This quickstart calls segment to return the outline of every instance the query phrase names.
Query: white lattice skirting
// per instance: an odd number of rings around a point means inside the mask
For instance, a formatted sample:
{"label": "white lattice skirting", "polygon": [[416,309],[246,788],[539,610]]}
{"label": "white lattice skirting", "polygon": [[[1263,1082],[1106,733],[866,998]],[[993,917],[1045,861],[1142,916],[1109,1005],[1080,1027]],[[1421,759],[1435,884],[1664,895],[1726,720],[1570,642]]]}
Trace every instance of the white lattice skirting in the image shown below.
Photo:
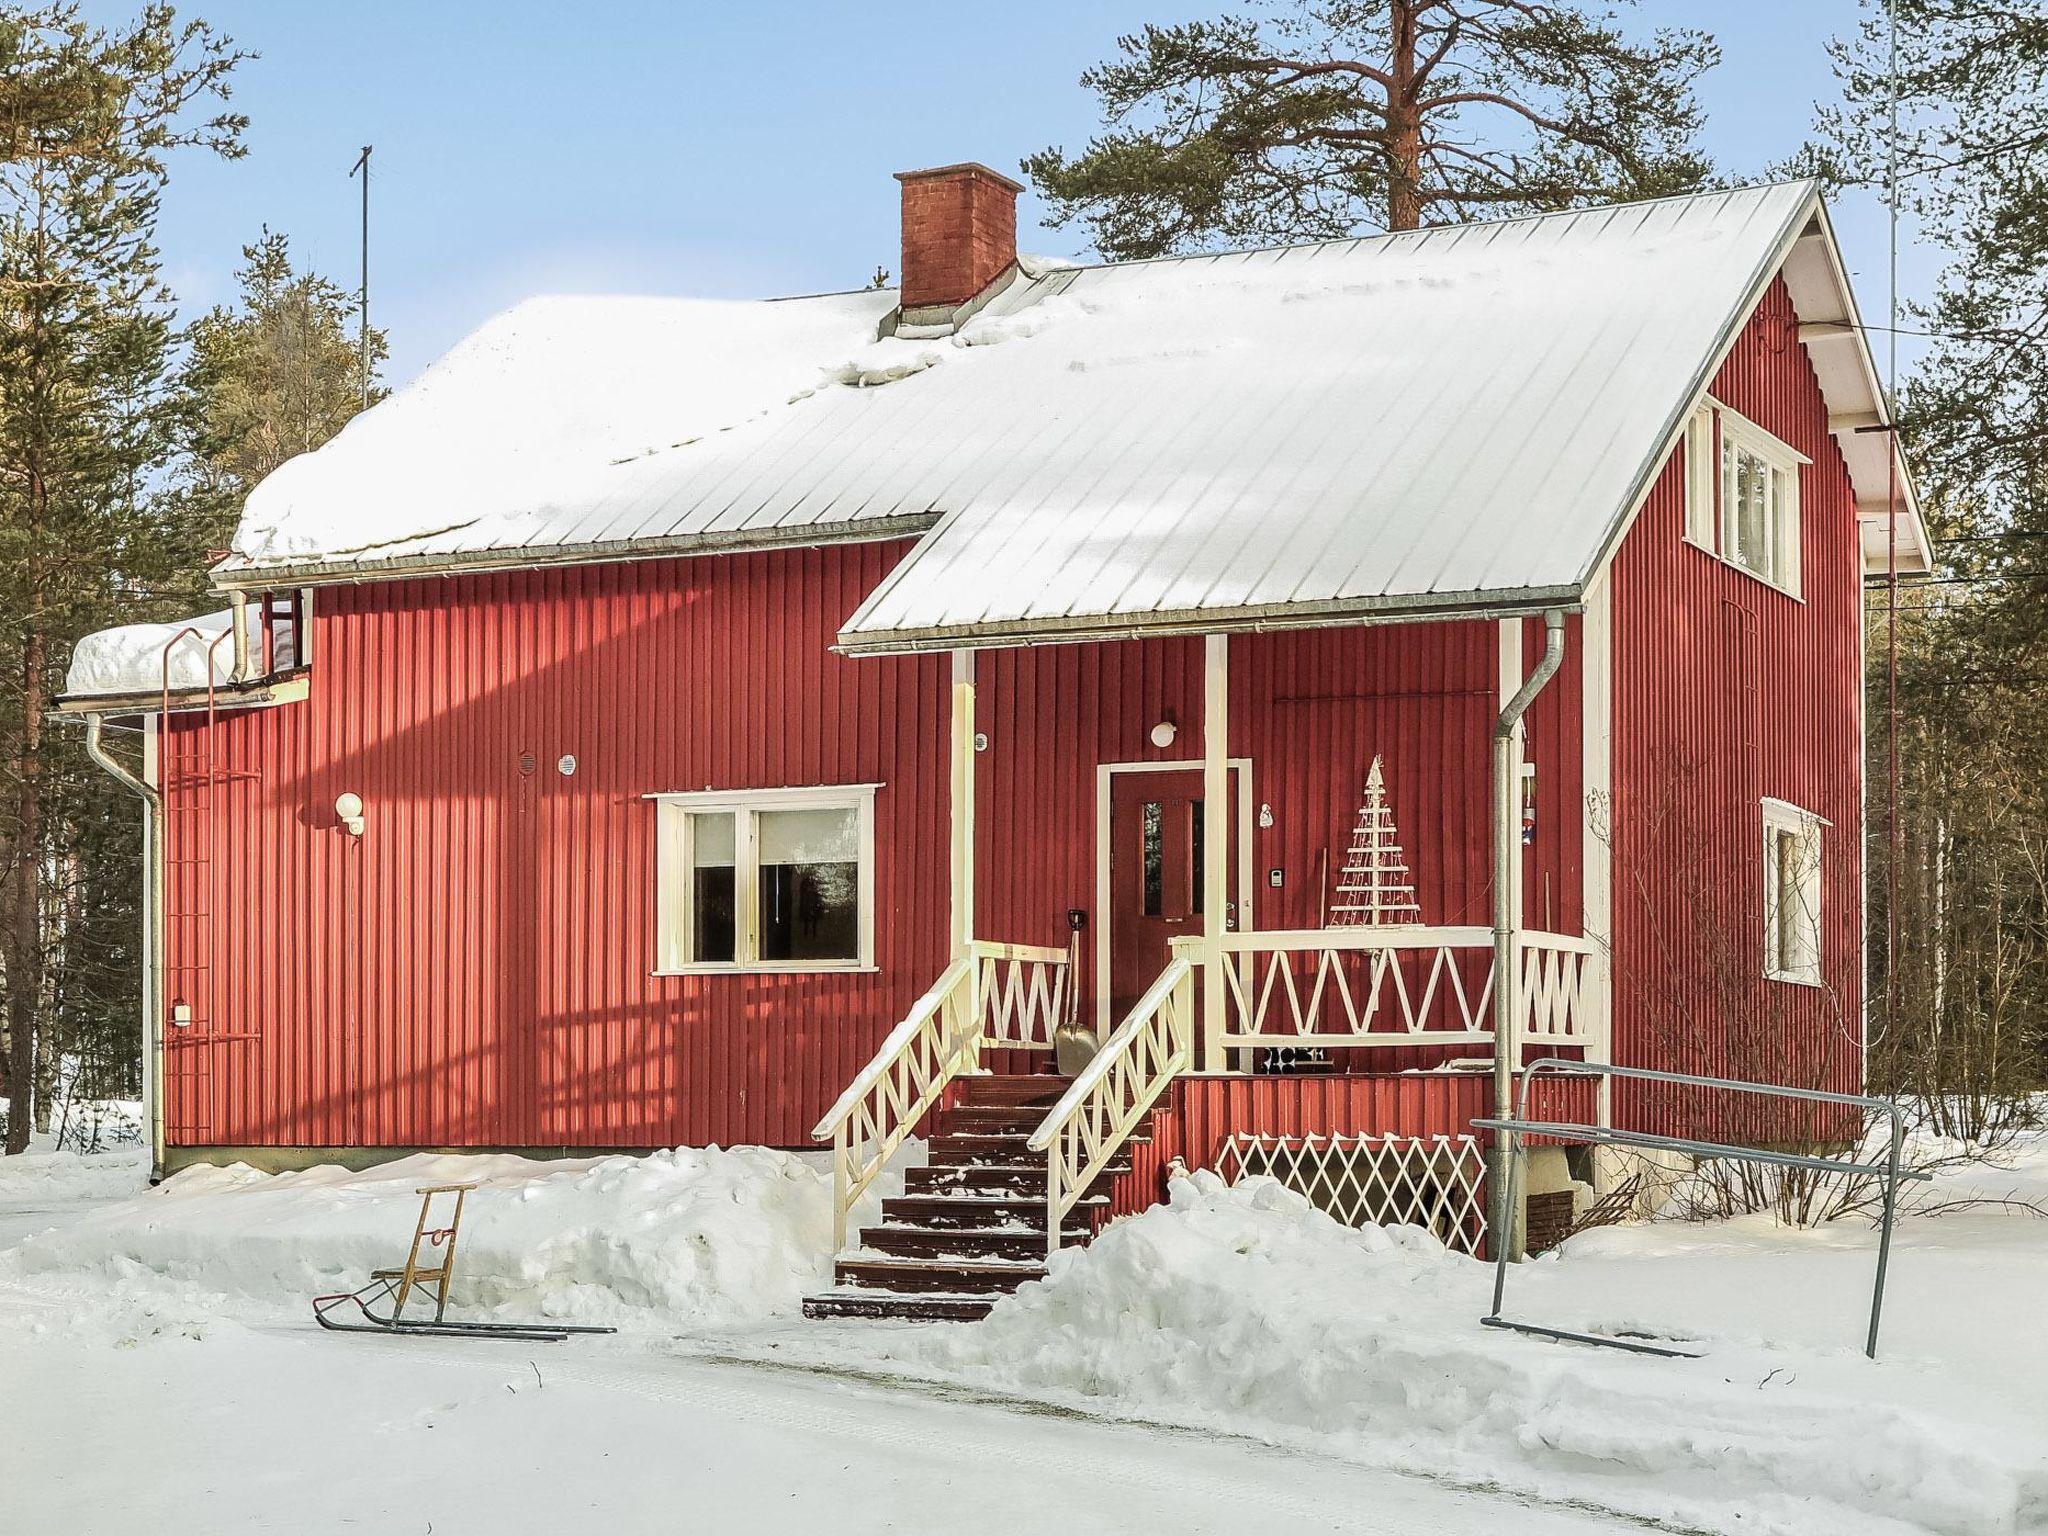
{"label": "white lattice skirting", "polygon": [[1483,1155],[1474,1137],[1330,1136],[1272,1136],[1244,1133],[1229,1138],[1222,1148],[1217,1172],[1231,1183],[1250,1175],[1267,1175],[1299,1193],[1318,1208],[1347,1225],[1419,1225],[1427,1228],[1451,1250],[1477,1255],[1485,1234]]}

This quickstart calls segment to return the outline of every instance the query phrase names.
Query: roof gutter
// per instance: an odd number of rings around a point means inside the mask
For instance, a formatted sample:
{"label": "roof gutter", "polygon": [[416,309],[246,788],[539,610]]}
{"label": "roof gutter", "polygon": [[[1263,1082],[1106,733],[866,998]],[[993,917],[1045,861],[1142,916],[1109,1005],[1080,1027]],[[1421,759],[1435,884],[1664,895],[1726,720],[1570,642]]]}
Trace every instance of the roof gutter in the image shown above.
{"label": "roof gutter", "polygon": [[640,560],[882,541],[923,535],[939,521],[940,513],[929,511],[845,523],[547,546],[484,550],[459,555],[437,554],[308,560],[303,562],[229,568],[224,564],[210,571],[213,588],[226,593],[262,591],[282,586],[307,587],[580,565],[625,563]]}
{"label": "roof gutter", "polygon": [[1583,586],[1571,584],[1488,593],[1348,599],[1231,610],[1177,610],[1113,621],[1101,616],[967,625],[866,633],[841,632],[833,649],[847,656],[902,655],[966,648],[992,648],[1132,640],[1146,637],[1268,632],[1375,624],[1440,622],[1542,615],[1551,611],[1578,611],[1583,605]]}

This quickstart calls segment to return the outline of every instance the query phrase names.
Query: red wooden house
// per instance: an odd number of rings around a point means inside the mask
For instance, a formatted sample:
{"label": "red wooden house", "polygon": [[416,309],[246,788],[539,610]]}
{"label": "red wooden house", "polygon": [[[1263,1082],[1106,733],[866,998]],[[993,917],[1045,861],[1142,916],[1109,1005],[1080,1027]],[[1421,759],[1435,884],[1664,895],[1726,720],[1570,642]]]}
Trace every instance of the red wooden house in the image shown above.
{"label": "red wooden house", "polygon": [[[851,1286],[993,1290],[1032,1272],[1047,1239],[1158,1195],[1164,1163],[1318,1166],[1341,1183],[1392,1155],[1442,1224],[1470,1216],[1470,1120],[1497,1102],[1491,1063],[1555,1054],[1844,1089],[1859,1083],[1862,1017],[1862,580],[1931,559],[1823,206],[1808,183],[1249,253],[1079,268],[1016,256],[1013,182],[972,164],[903,176],[902,289],[750,304],[563,299],[523,305],[257,490],[216,580],[234,606],[183,631],[114,631],[81,644],[66,710],[144,731],[155,956],[146,1021],[158,1163],[378,1158],[417,1148],[601,1149],[709,1142],[833,1143],[847,1202],[905,1137],[940,1133],[906,1196],[841,1269]],[[1641,1127],[1697,1122],[1701,1106],[1579,1083],[1578,1116]],[[1072,1083],[1048,1069],[1060,1028],[1107,1043]]]}

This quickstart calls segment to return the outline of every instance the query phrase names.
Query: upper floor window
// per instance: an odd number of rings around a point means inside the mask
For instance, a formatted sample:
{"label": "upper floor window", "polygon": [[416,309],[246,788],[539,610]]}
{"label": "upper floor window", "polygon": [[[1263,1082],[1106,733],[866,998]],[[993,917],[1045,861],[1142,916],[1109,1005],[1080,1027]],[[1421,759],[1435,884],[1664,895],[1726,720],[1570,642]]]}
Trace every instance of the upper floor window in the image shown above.
{"label": "upper floor window", "polygon": [[1767,798],[1763,803],[1763,864],[1765,948],[1765,975],[1771,979],[1818,984],[1821,979],[1822,818],[1787,802]]}
{"label": "upper floor window", "polygon": [[855,969],[871,967],[873,950],[873,785],[657,795],[657,969],[662,972]]}
{"label": "upper floor window", "polygon": [[1806,457],[1731,409],[1710,401],[1696,412],[1687,431],[1686,538],[1793,596],[1799,596],[1801,531],[1800,478]]}

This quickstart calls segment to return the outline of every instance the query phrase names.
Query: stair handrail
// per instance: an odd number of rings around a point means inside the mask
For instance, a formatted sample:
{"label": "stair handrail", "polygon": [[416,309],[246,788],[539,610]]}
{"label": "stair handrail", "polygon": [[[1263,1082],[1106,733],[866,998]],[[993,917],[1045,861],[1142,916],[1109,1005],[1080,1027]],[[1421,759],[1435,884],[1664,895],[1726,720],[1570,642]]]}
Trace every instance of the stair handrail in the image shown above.
{"label": "stair handrail", "polygon": [[869,1063],[857,1074],[812,1132],[813,1140],[834,1142],[834,1252],[845,1249],[849,1211],[923,1117],[937,1103],[952,1080],[978,1066],[981,1025],[974,958],[970,953],[954,960],[886,1038]]}
{"label": "stair handrail", "polygon": [[1173,1080],[1192,1066],[1194,1033],[1192,963],[1186,955],[1175,955],[1045,1117],[1027,1142],[1029,1150],[1047,1154],[1047,1253],[1058,1251],[1065,1218]]}

